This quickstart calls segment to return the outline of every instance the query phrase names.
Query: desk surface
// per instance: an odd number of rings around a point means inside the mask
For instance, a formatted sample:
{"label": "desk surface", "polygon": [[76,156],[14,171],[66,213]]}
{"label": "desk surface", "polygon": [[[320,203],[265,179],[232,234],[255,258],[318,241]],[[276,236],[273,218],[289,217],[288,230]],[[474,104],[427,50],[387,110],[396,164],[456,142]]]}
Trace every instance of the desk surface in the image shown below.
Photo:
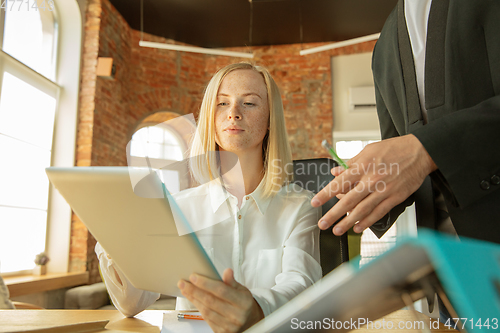
{"label": "desk surface", "polygon": [[[109,322],[104,330],[92,331],[98,333],[125,332],[149,332],[160,333],[163,319],[163,313],[168,313],[173,320],[177,320],[175,315],[176,311],[152,310],[147,310],[142,312],[133,318],[126,318],[116,310],[0,310],[0,333],[11,332],[20,332],[28,330],[47,328],[56,326],[67,325],[85,322],[109,320]],[[402,322],[406,325],[410,325],[417,320],[410,311],[404,310],[399,310],[379,320],[381,323],[383,319],[387,322],[391,321],[394,325],[394,328],[398,328],[398,323]],[[376,333],[384,332],[381,328],[368,329],[364,328],[352,332]],[[445,332],[449,333],[458,331],[448,329],[443,325],[438,329],[431,329],[431,332]],[[405,330],[391,329],[390,332],[405,332],[418,331],[420,330],[404,329]],[[418,320],[425,320],[429,324],[429,318],[423,315]]]}

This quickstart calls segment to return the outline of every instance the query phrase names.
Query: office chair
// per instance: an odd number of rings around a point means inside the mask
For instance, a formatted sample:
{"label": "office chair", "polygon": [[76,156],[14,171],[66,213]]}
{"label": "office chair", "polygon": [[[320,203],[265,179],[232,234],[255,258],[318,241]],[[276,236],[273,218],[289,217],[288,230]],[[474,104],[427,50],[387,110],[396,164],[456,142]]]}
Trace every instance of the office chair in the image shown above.
{"label": "office chair", "polygon": [[[337,166],[337,163],[331,159],[325,158],[310,159],[298,160],[293,161],[294,175],[294,183],[316,194],[330,182],[334,177],[330,171],[333,167]],[[321,230],[320,235],[320,252],[321,258],[320,262],[323,272],[323,276],[327,274],[342,263],[349,260],[348,243],[347,233],[341,236],[337,236],[332,233],[332,227],[326,230]],[[337,198],[332,198],[322,206],[322,215],[329,211],[338,200]]]}

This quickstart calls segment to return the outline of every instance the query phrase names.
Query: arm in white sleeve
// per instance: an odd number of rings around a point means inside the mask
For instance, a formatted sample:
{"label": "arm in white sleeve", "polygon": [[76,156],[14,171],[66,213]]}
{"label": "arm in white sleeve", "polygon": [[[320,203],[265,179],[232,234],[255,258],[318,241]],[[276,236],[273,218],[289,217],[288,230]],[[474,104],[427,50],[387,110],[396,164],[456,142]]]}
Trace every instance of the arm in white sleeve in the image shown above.
{"label": "arm in white sleeve", "polygon": [[1,276],[0,277],[0,309],[13,309],[15,308],[11,301],[9,299],[9,291],[4,282]]}
{"label": "arm in white sleeve", "polygon": [[[107,289],[113,303],[120,312],[127,317],[132,317],[145,309],[156,301],[160,296],[160,294],[135,288],[124,275],[116,266],[111,258],[106,253],[99,243],[97,243],[95,249],[99,262],[101,273]],[[117,274],[121,282],[117,279],[116,274]]]}
{"label": "arm in white sleeve", "polygon": [[260,306],[265,316],[271,313],[289,301],[301,292],[311,286],[322,277],[322,270],[320,265],[319,238],[320,231],[317,225],[320,215],[320,209],[311,207],[307,202],[306,211],[297,222],[290,235],[285,242],[283,251],[282,264],[282,272],[276,276],[275,280],[276,284],[270,289],[264,288],[254,288],[250,290],[254,298]]}

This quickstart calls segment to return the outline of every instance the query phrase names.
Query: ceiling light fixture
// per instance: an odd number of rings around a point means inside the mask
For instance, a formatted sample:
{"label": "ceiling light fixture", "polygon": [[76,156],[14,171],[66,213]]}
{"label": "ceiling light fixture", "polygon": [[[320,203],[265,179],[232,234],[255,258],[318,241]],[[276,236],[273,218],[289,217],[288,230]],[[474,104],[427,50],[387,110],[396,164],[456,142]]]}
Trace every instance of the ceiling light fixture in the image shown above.
{"label": "ceiling light fixture", "polygon": [[365,36],[334,43],[299,51],[301,56],[324,51],[338,48],[356,44],[364,42],[378,39],[380,35],[380,33],[375,33],[377,34],[373,34]]}
{"label": "ceiling light fixture", "polygon": [[252,58],[254,57],[253,53],[238,52],[234,51],[230,51],[218,49],[204,48],[200,47],[179,45],[163,43],[144,41],[143,38],[143,0],[141,0],[141,11],[140,9],[141,17],[141,39],[139,42],[139,46],[144,47],[163,49],[177,51],[189,52],[196,53],[216,55],[225,56],[247,58]]}
{"label": "ceiling light fixture", "polygon": [[249,53],[229,51],[225,50],[196,47],[180,45],[153,42],[143,41],[141,40],[139,43],[140,46],[154,48],[171,50],[189,52],[206,54],[226,56],[237,57],[250,58],[254,57],[253,53]]}

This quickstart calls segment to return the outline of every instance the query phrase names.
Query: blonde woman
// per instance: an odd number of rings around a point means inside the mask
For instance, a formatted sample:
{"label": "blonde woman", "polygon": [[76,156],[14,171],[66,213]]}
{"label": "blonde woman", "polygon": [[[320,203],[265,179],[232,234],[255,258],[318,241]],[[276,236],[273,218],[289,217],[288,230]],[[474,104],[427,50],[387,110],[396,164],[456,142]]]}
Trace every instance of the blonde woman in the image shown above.
{"label": "blonde woman", "polygon": [[[281,97],[276,84],[266,69],[246,63],[228,65],[218,71],[209,82],[202,102],[195,140],[191,150],[193,174],[203,185],[178,193],[175,197],[189,221],[208,221],[208,227],[195,232],[224,280],[219,282],[193,273],[188,281],[180,280],[178,286],[186,299],[178,298],[176,310],[197,308],[215,332],[238,332],[251,326],[310,286],[322,276],[319,261],[319,230],[317,226],[320,210],[310,206],[311,193],[291,183],[291,155],[286,132]],[[105,281],[114,303],[123,314],[132,316],[146,308],[158,298],[158,294],[135,289],[113,265],[100,248],[96,248]],[[225,168],[225,154],[237,156],[240,168]],[[220,151],[220,158],[213,158],[214,154],[206,152]],[[227,216],[220,212],[226,208],[232,213]]]}

